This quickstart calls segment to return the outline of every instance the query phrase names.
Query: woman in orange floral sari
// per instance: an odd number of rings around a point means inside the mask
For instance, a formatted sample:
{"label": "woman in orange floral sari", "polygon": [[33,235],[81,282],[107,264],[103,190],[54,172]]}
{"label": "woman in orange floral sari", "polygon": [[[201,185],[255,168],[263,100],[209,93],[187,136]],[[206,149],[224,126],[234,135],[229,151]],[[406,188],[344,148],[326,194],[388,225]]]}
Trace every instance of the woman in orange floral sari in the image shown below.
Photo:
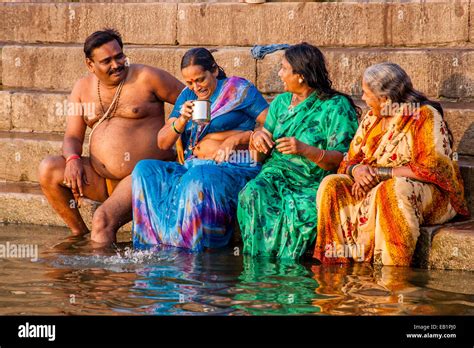
{"label": "woman in orange floral sari", "polygon": [[313,256],[324,263],[343,263],[351,261],[372,261],[377,264],[409,266],[414,252],[421,225],[441,224],[453,218],[456,214],[469,215],[464,198],[463,184],[457,164],[452,160],[452,138],[443,117],[441,106],[414,89],[409,77],[401,67],[392,63],[382,63],[369,67],[364,73],[362,86],[364,92],[363,99],[371,109],[362,120],[348,152],[341,163],[337,174],[328,176],[321,182],[317,195],[318,217],[318,234]]}

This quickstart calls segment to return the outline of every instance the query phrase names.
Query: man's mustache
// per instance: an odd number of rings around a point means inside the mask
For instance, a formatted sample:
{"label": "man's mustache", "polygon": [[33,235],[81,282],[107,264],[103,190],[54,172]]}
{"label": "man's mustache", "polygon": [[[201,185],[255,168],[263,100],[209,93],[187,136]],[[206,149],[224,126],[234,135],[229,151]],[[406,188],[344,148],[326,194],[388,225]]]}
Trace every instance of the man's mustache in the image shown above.
{"label": "man's mustache", "polygon": [[121,66],[115,69],[111,69],[109,72],[109,75],[111,75],[115,73],[120,72],[124,70],[125,66]]}

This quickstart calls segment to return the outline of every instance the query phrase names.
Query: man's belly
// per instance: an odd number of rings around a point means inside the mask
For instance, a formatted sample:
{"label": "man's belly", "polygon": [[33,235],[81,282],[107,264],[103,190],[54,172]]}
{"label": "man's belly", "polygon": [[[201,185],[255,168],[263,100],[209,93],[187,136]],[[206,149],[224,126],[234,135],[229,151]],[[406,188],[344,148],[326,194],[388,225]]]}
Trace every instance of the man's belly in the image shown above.
{"label": "man's belly", "polygon": [[116,117],[105,121],[94,131],[90,146],[90,152],[91,164],[98,174],[106,178],[119,180],[130,175],[137,162],[143,159],[151,159],[174,160],[175,156],[173,150],[165,151],[158,149],[157,144],[157,134],[163,125],[159,118],[153,117],[142,119],[128,119]]}

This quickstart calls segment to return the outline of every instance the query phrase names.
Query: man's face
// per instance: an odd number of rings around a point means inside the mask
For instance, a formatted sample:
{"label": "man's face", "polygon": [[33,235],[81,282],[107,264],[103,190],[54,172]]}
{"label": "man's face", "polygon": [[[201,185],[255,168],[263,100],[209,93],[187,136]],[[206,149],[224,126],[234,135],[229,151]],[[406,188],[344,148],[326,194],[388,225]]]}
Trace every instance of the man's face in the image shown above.
{"label": "man's face", "polygon": [[90,72],[94,73],[100,81],[110,84],[118,84],[126,75],[127,68],[125,65],[126,57],[117,41],[113,40],[104,44],[101,46],[93,50],[91,59],[86,58],[86,63]]}

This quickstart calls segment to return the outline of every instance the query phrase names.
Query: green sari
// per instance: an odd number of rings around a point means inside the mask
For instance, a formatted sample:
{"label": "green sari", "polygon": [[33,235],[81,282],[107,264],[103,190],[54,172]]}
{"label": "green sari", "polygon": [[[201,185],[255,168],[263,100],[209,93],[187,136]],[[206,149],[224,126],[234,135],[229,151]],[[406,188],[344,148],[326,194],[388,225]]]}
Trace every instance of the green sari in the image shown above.
{"label": "green sari", "polygon": [[[249,181],[239,195],[238,218],[241,230],[245,253],[255,256],[273,256],[296,259],[304,253],[307,246],[312,244],[315,239],[317,225],[316,194],[320,183],[325,176],[332,173],[324,170],[308,159],[299,155],[285,155],[274,149],[255,179]],[[346,152],[358,126],[356,112],[345,96],[337,95],[327,100],[320,100],[314,92],[294,108],[289,108],[292,94],[286,93],[277,96],[270,106],[264,127],[273,134],[273,140],[285,137],[295,137],[306,144],[323,149]]]}

